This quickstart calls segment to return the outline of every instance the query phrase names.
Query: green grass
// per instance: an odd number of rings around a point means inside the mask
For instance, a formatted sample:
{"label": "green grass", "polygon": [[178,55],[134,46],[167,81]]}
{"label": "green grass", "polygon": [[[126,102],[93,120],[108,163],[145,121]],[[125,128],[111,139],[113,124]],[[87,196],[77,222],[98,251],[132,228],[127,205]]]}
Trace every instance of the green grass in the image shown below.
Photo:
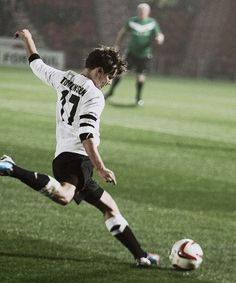
{"label": "green grass", "polygon": [[[161,269],[139,269],[134,266],[132,256],[113,238],[107,233],[102,217],[94,208],[85,203],[78,206],[74,203],[65,207],[61,207],[31,190],[17,180],[5,177],[0,178],[0,283],[7,283],[63,283],[104,283],[117,282],[204,283],[208,282],[221,283],[233,283],[236,277],[235,266],[236,233],[235,216],[236,196],[235,192],[236,182],[235,166],[236,158],[236,103],[235,84],[229,82],[162,78],[150,77],[144,89],[145,106],[141,108],[131,107],[134,100],[134,78],[130,76],[124,79],[117,90],[116,94],[107,105],[102,117],[101,133],[102,139],[100,150],[107,167],[115,171],[118,182],[117,188],[105,183],[96,178],[113,196],[145,249],[160,253],[162,260]],[[0,154],[6,153],[13,156],[16,162],[23,167],[50,174],[55,144],[55,97],[53,89],[44,85],[27,70],[6,69],[0,69]],[[168,258],[168,252],[173,242],[185,237],[192,238],[199,242],[204,251],[205,256],[201,268],[193,272],[177,272],[171,268]]]}

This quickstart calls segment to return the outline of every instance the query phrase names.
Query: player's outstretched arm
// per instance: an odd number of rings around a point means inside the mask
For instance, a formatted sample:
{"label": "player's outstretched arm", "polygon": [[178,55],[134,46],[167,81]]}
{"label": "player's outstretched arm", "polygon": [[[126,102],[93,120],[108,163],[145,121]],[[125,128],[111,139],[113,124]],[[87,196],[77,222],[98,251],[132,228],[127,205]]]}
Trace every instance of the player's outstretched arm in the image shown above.
{"label": "player's outstretched arm", "polygon": [[98,151],[97,147],[94,143],[93,139],[91,138],[87,139],[86,139],[82,142],[85,149],[93,165],[100,176],[104,181],[113,183],[115,185],[117,184],[115,175],[112,171],[107,168],[106,168]]}
{"label": "player's outstretched arm", "polygon": [[23,40],[25,49],[27,54],[28,58],[33,54],[38,54],[38,52],[35,45],[34,41],[31,34],[28,29],[24,29],[20,31],[18,31],[15,33],[15,37],[19,37]]}
{"label": "player's outstretched arm", "polygon": [[[56,87],[57,84],[63,76],[63,72],[52,67],[44,63],[42,59],[41,59],[39,55],[35,44],[31,34],[29,30],[25,29],[22,30],[15,33],[15,37],[19,37],[23,40],[25,49],[29,60],[30,66],[34,74],[41,80],[45,83],[51,86]],[[36,60],[39,59],[41,60]]]}
{"label": "player's outstretched arm", "polygon": [[123,27],[118,33],[117,38],[116,36],[115,44],[114,44],[117,49],[119,50],[123,41],[127,34],[127,31],[125,27]]}

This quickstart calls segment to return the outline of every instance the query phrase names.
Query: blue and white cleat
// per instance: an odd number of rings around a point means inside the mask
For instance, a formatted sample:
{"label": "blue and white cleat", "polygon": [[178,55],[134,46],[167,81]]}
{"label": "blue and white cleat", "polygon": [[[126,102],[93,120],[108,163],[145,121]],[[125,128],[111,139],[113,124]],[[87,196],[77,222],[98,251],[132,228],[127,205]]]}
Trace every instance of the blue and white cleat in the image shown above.
{"label": "blue and white cleat", "polygon": [[157,254],[148,253],[147,256],[148,257],[144,257],[137,259],[137,265],[140,266],[144,266],[142,267],[149,266],[159,266],[160,264],[160,256]]}
{"label": "blue and white cleat", "polygon": [[0,176],[10,176],[12,171],[13,171],[13,166],[15,163],[12,159],[12,158],[6,155],[3,155],[0,160]]}

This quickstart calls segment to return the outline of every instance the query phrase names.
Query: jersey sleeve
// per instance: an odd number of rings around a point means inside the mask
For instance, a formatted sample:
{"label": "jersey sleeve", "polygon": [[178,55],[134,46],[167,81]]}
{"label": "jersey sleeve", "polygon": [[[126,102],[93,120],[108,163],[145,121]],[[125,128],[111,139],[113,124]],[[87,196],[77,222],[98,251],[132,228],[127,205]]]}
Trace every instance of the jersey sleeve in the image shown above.
{"label": "jersey sleeve", "polygon": [[30,66],[34,74],[41,80],[45,83],[52,87],[56,88],[57,86],[60,82],[65,72],[61,71],[50,66],[44,63],[42,59],[37,54],[33,54],[29,59]]}
{"label": "jersey sleeve", "polygon": [[155,35],[159,35],[157,34],[162,33],[159,23],[156,21],[155,22],[155,27],[154,31]]}
{"label": "jersey sleeve", "polygon": [[129,19],[126,23],[124,27],[126,30],[126,31],[130,32],[131,28],[130,27],[130,20],[132,19]]}
{"label": "jersey sleeve", "polygon": [[86,99],[83,104],[83,108],[80,114],[79,121],[79,135],[87,133],[90,133],[96,136],[99,136],[99,129],[100,117],[104,107],[104,99],[102,95],[102,94],[89,99]]}

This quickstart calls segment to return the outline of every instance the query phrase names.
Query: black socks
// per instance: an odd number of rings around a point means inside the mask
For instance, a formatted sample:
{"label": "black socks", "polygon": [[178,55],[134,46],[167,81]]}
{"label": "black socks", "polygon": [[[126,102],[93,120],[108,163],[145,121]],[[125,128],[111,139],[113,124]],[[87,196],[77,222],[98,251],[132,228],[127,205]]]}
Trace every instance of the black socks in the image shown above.
{"label": "black socks", "polygon": [[137,103],[140,99],[141,101],[141,94],[144,83],[142,82],[137,81],[136,84],[136,101]]}
{"label": "black socks", "polygon": [[48,183],[50,180],[49,176],[35,172],[30,171],[19,167],[15,165],[13,165],[13,170],[10,176],[18,179],[35,190],[38,191],[45,187]]}
{"label": "black socks", "polygon": [[126,226],[123,232],[116,235],[115,236],[133,255],[135,259],[148,256],[147,255],[147,254],[141,247],[133,233],[129,227],[130,226]]}
{"label": "black socks", "polygon": [[115,77],[113,80],[109,90],[105,95],[104,98],[105,96],[105,100],[106,99],[111,96],[112,96],[114,90],[118,83],[120,82],[121,78],[119,77]]}

